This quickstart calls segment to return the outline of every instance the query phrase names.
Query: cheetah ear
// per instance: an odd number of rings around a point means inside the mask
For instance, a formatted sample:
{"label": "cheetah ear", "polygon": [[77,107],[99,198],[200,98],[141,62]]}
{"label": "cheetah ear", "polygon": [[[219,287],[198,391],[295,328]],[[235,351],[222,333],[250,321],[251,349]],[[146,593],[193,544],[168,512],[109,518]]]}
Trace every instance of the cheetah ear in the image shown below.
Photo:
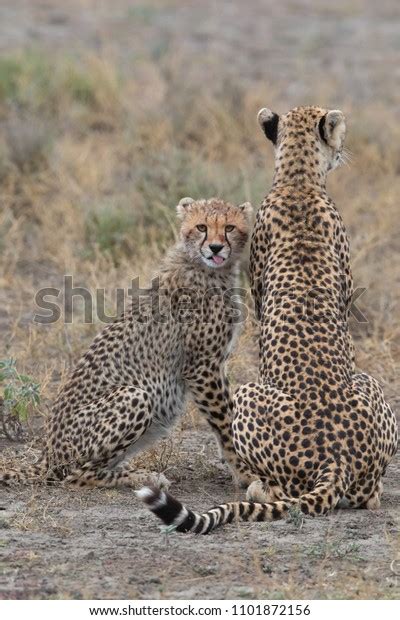
{"label": "cheetah ear", "polygon": [[246,202],[238,206],[239,210],[240,209],[247,219],[250,219],[252,215],[253,211],[253,208],[250,202]]}
{"label": "cheetah ear", "polygon": [[319,132],[322,140],[337,151],[342,147],[345,136],[346,130],[345,115],[339,110],[331,110],[320,119],[319,124]]}
{"label": "cheetah ear", "polygon": [[182,219],[185,216],[188,205],[189,206],[195,202],[191,197],[183,197],[179,202],[179,203],[176,208],[178,216]]}
{"label": "cheetah ear", "polygon": [[275,145],[277,144],[278,131],[279,115],[273,112],[267,108],[262,108],[259,112],[257,118],[258,121],[267,138]]}

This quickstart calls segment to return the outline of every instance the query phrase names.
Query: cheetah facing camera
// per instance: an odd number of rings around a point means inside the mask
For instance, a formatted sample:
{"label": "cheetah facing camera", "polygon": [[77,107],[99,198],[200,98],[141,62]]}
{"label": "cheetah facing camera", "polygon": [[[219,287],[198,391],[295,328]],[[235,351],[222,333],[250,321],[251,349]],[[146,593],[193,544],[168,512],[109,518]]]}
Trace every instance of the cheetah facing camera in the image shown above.
{"label": "cheetah facing camera", "polygon": [[347,324],[352,285],[347,236],[340,216],[325,190],[326,174],[338,165],[344,156],[345,118],[340,110],[329,111],[316,107],[302,107],[280,116],[264,108],[259,114],[259,121],[264,132],[274,145],[276,162],[273,186],[258,212],[252,239],[250,265],[252,291],[260,324],[260,382],[243,385],[234,397],[233,439],[236,453],[259,479],[250,485],[246,501],[223,504],[203,514],[191,512],[164,491],[146,488],[138,492],[149,508],[167,524],[182,532],[208,533],[218,526],[233,521],[263,521],[283,518],[294,507],[311,516],[324,514],[344,500],[354,507],[379,508],[382,489],[381,479],[397,448],[397,428],[395,418],[376,380],[364,373],[355,373],[353,347]]}
{"label": "cheetah facing camera", "polygon": [[[147,482],[168,485],[166,478],[136,470],[126,461],[156,440],[165,436],[183,411],[186,395],[190,393],[218,438],[225,459],[241,479],[248,482],[246,467],[236,456],[231,437],[232,406],[224,367],[236,330],[234,311],[228,307],[227,294],[236,284],[241,254],[247,240],[252,209],[249,203],[237,206],[216,199],[195,201],[186,197],[176,207],[181,221],[180,239],[163,261],[158,274],[159,288],[144,298],[133,299],[131,308],[116,322],[107,326],[96,338],[60,391],[52,409],[48,427],[47,443],[41,463],[24,470],[8,470],[0,475],[0,482],[6,485],[21,482],[33,482],[39,479],[62,480],[80,485],[108,487],[124,484],[139,486]],[[188,311],[188,293],[190,297],[190,307]]]}

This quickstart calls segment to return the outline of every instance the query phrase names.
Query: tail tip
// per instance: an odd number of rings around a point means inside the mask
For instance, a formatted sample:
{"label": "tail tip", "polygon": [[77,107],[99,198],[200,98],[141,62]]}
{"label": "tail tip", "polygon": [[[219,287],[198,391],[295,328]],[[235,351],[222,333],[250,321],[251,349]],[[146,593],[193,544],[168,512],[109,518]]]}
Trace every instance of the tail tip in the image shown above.
{"label": "tail tip", "polygon": [[145,486],[140,489],[135,491],[135,495],[142,501],[146,504],[151,508],[157,505],[166,503],[166,498],[164,492],[160,488]]}
{"label": "tail tip", "polygon": [[140,499],[145,502],[150,499],[155,497],[158,493],[157,494],[157,490],[147,486],[145,486],[140,489],[134,491],[135,495]]}

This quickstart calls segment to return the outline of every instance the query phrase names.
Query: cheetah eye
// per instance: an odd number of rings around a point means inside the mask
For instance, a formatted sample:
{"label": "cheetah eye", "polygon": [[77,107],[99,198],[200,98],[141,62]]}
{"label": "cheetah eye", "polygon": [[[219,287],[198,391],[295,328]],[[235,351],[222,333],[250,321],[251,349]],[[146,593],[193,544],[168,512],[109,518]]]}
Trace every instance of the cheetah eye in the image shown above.
{"label": "cheetah eye", "polygon": [[201,232],[206,232],[207,230],[207,226],[203,224],[200,224],[195,227]]}
{"label": "cheetah eye", "polygon": [[232,232],[235,228],[235,226],[233,225],[228,225],[225,227],[225,231],[228,232]]}

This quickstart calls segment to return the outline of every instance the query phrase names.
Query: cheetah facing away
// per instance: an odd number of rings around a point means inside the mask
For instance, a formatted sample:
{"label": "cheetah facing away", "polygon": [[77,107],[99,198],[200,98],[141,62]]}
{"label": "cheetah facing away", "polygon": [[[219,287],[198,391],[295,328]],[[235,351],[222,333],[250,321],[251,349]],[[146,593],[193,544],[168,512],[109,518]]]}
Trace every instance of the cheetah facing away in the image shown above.
{"label": "cheetah facing away", "polygon": [[260,383],[250,383],[239,388],[234,398],[233,438],[236,452],[258,478],[248,489],[247,501],[223,504],[203,514],[192,513],[165,492],[155,489],[145,488],[138,493],[151,510],[167,524],[182,532],[207,533],[220,525],[234,520],[259,521],[279,519],[293,509],[312,516],[325,514],[344,500],[353,507],[379,508],[382,489],[381,478],[397,448],[397,428],[395,418],[376,380],[365,373],[355,373],[353,347],[347,323],[352,287],[347,236],[340,216],[325,189],[327,173],[339,164],[343,156],[345,118],[339,110],[328,111],[317,107],[302,107],[280,116],[266,109],[260,110],[259,121],[264,132],[274,145],[276,164],[272,189],[259,210],[252,238],[250,265],[252,291],[260,324]]}
{"label": "cheetah facing away", "polygon": [[120,319],[106,327],[96,338],[58,394],[50,415],[46,448],[40,463],[25,470],[8,470],[0,475],[2,484],[34,481],[41,477],[48,480],[64,480],[75,484],[108,487],[124,484],[139,486],[150,481],[166,486],[168,480],[135,470],[127,460],[167,433],[183,411],[186,397],[189,392],[218,438],[225,459],[239,478],[248,482],[245,465],[236,456],[231,437],[232,405],[224,366],[236,332],[235,313],[229,309],[229,293],[236,285],[241,254],[248,238],[252,208],[249,203],[237,206],[216,199],[195,201],[186,197],[176,207],[181,221],[180,239],[163,261],[158,274],[158,288],[143,299],[133,299],[131,308]]}

